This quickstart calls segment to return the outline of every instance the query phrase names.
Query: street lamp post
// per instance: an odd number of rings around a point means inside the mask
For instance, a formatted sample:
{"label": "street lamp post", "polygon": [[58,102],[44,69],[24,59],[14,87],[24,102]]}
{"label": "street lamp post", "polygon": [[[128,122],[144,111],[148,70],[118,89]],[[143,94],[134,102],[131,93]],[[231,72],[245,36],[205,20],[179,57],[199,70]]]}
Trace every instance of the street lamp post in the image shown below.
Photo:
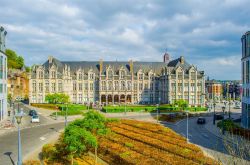
{"label": "street lamp post", "polygon": [[213,107],[214,105],[214,110],[213,121],[213,125],[215,125],[215,110],[216,104],[214,100]]}
{"label": "street lamp post", "polygon": [[22,165],[22,158],[21,143],[20,128],[21,120],[23,115],[21,114],[23,113],[19,113],[15,116],[18,126],[18,160],[17,165]]}
{"label": "street lamp post", "polygon": [[189,133],[188,127],[189,129],[188,124],[188,110],[186,110],[187,120],[187,143],[189,143],[189,135],[188,137]]}
{"label": "street lamp post", "polygon": [[225,132],[224,127],[224,118],[225,106],[223,106],[222,109],[223,113],[222,126],[222,134],[224,135]]}
{"label": "street lamp post", "polygon": [[157,109],[157,124],[159,121],[159,104],[156,105],[157,107],[156,111]]}
{"label": "street lamp post", "polygon": [[230,108],[232,104],[231,99],[229,102],[229,119],[231,119],[231,115]]}
{"label": "street lamp post", "polygon": [[67,113],[68,107],[68,103],[66,103],[65,112],[65,128],[67,125]]}

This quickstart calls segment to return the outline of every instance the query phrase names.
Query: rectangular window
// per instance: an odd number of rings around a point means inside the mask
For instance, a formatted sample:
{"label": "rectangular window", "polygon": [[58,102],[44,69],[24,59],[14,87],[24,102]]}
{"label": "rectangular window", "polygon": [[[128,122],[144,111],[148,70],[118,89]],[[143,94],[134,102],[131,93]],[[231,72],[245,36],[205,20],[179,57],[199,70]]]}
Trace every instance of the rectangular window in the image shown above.
{"label": "rectangular window", "polygon": [[82,94],[77,95],[80,97],[78,97],[79,103],[82,103]]}
{"label": "rectangular window", "polygon": [[1,56],[0,59],[0,77],[2,80],[3,76],[3,56]]}
{"label": "rectangular window", "polygon": [[36,92],[36,82],[33,82],[32,84],[32,88],[33,92]]}
{"label": "rectangular window", "polygon": [[45,91],[48,92],[49,92],[49,81],[46,81],[45,84]]}
{"label": "rectangular window", "polygon": [[87,91],[89,87],[88,88],[88,83],[85,83],[84,87],[85,91]]}
{"label": "rectangular window", "polygon": [[138,91],[137,90],[137,83],[134,83],[134,90]]}
{"label": "rectangular window", "polygon": [[182,83],[178,83],[178,91],[181,92],[182,90]]}
{"label": "rectangular window", "polygon": [[77,86],[75,81],[73,84],[73,91],[76,91],[77,90]]}
{"label": "rectangular window", "polygon": [[52,89],[51,87],[53,93],[54,92],[56,91],[56,83],[52,83]]}
{"label": "rectangular window", "polygon": [[60,92],[64,91],[62,89],[62,83],[61,80],[58,84],[58,91]]}
{"label": "rectangular window", "polygon": [[246,64],[246,83],[249,83],[249,61],[247,61]]}
{"label": "rectangular window", "polygon": [[0,93],[3,93],[3,84],[0,84]]}
{"label": "rectangular window", "polygon": [[90,91],[93,91],[94,88],[93,83],[90,83]]}
{"label": "rectangular window", "polygon": [[195,84],[193,83],[191,83],[191,92],[194,92],[195,90]]}
{"label": "rectangular window", "polygon": [[39,92],[42,92],[43,90],[43,83],[39,83]]}
{"label": "rectangular window", "polygon": [[81,83],[78,84],[79,91],[82,91],[82,87],[84,85]]}
{"label": "rectangular window", "polygon": [[139,83],[139,90],[142,91],[143,89],[143,84],[141,83]]}

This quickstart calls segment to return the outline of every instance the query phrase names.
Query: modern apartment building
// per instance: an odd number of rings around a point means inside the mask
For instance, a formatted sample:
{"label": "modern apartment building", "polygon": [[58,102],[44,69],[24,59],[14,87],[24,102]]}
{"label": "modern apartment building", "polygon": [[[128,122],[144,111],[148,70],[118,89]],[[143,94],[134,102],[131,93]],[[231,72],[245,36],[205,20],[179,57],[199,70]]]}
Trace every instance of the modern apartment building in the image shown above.
{"label": "modern apartment building", "polygon": [[29,99],[31,103],[45,103],[45,96],[50,93],[65,93],[70,96],[70,100],[74,103],[86,103],[90,102],[98,104],[122,104],[126,102],[128,104],[147,104],[168,103],[172,103],[176,100],[183,99],[187,100],[191,106],[203,106],[205,101],[205,88],[204,71],[198,71],[196,67],[187,63],[183,56],[169,62],[169,55],[165,53],[163,62],[139,62],[130,60],[125,62],[111,61],[59,61],[58,59],[51,57],[42,65],[37,65],[32,68],[29,82],[30,90]]}
{"label": "modern apartment building", "polygon": [[223,98],[222,93],[223,95],[223,87],[221,83],[216,81],[217,80],[208,80],[205,82],[207,95],[207,100],[211,100],[215,99],[217,101],[221,101]]}
{"label": "modern apartment building", "polygon": [[241,58],[242,66],[242,87],[243,91],[242,98],[242,126],[246,128],[250,128],[250,73],[250,51],[250,30],[243,35],[241,39],[242,45],[242,60]]}
{"label": "modern apartment building", "polygon": [[7,33],[4,28],[0,26],[0,121],[7,117],[7,112],[7,58],[5,54],[5,38],[7,34]]}

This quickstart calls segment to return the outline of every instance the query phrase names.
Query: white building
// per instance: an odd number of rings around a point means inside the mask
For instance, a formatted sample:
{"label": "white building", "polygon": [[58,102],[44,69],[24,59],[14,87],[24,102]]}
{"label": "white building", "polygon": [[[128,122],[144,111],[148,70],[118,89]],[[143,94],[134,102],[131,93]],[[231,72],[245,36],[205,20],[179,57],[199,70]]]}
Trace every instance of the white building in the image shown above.
{"label": "white building", "polygon": [[250,30],[243,35],[241,39],[242,43],[242,60],[241,58],[242,66],[242,87],[243,91],[242,98],[242,126],[246,128],[250,128]]}
{"label": "white building", "polygon": [[1,121],[6,118],[7,114],[7,58],[5,54],[5,38],[7,34],[7,33],[4,29],[4,28],[0,26],[0,121]]}
{"label": "white building", "polygon": [[130,60],[126,62],[110,61],[60,61],[52,57],[51,57],[42,65],[36,65],[32,70],[29,83],[30,89],[29,99],[31,103],[45,103],[45,96],[50,93],[65,93],[69,95],[72,102],[81,104],[91,102],[102,104],[121,104],[125,103],[130,104],[151,104],[164,103],[162,104],[172,103],[176,100],[183,99],[187,100],[190,106],[204,106],[205,81],[204,79],[204,71],[198,71],[196,67],[187,63],[182,57],[170,61],[165,57],[169,54],[164,54],[164,62],[139,62]]}

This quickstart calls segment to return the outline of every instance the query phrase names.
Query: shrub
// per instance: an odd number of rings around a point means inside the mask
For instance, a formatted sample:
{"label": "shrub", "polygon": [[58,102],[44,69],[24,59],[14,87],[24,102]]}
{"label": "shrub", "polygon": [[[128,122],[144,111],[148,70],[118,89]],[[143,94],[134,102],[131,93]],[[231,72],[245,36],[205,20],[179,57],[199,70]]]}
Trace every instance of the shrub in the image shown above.
{"label": "shrub", "polygon": [[223,126],[224,124],[224,129],[228,131],[234,128],[235,128],[239,127],[232,121],[234,120],[227,119],[223,121],[219,121],[217,124],[217,127],[221,128],[222,130]]}
{"label": "shrub", "polygon": [[23,165],[40,165],[41,164],[39,160],[29,160],[25,162],[24,161]]}
{"label": "shrub", "polygon": [[50,159],[48,160],[53,159],[54,155],[56,151],[56,149],[53,144],[45,144],[42,149],[42,159]]}

